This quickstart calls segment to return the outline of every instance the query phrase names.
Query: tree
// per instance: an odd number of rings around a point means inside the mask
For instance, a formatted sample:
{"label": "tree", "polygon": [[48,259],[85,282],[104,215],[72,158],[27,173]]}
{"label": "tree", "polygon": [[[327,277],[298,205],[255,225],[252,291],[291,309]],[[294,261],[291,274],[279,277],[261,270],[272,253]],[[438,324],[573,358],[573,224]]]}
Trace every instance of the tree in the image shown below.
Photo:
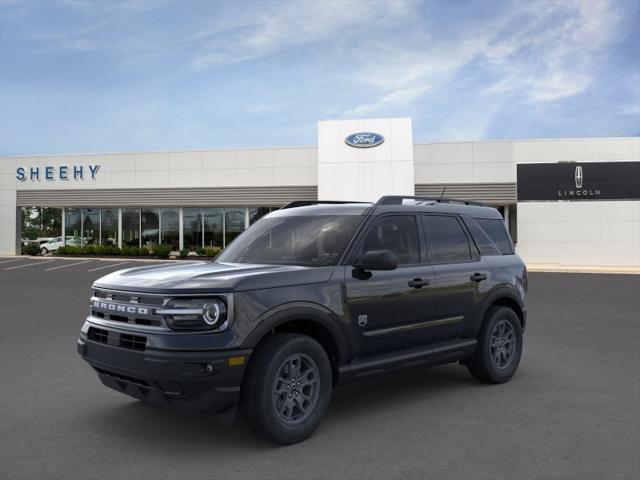
{"label": "tree", "polygon": [[50,207],[22,207],[22,238],[35,239],[39,237],[52,237],[62,235],[62,220],[61,222],[62,209]]}

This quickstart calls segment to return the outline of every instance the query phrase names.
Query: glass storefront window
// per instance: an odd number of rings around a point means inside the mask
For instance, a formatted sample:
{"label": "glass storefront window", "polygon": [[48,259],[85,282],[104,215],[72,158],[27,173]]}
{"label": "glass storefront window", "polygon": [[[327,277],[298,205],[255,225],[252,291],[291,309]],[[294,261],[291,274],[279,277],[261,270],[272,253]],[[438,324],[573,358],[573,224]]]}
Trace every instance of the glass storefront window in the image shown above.
{"label": "glass storefront window", "polygon": [[122,244],[128,246],[140,246],[140,209],[122,209]]}
{"label": "glass storefront window", "polygon": [[144,246],[151,247],[157,245],[159,241],[159,210],[155,209],[143,208],[141,211],[142,245]]}
{"label": "glass storefront window", "polygon": [[204,222],[204,247],[218,247],[222,248],[224,244],[224,209],[218,208],[203,208],[202,210]]}
{"label": "glass storefront window", "polygon": [[102,209],[101,214],[101,245],[118,245],[118,209]]}
{"label": "glass storefront window", "polygon": [[82,237],[82,245],[93,244],[99,244],[100,240],[100,209],[92,208],[84,208],[82,211],[82,228],[83,232]]}
{"label": "glass storefront window", "polygon": [[202,218],[200,208],[183,208],[183,238],[184,248],[187,249],[201,248],[203,240],[202,229]]}
{"label": "glass storefront window", "polygon": [[175,208],[164,208],[160,210],[160,243],[168,246],[173,250],[177,250],[179,247],[179,209]]}
{"label": "glass storefront window", "polygon": [[246,208],[229,208],[225,210],[225,246],[230,245],[228,244],[245,230],[245,216]]}
{"label": "glass storefront window", "polygon": [[80,208],[67,208],[65,211],[65,245],[72,246],[81,246],[82,213]]}
{"label": "glass storefront window", "polygon": [[260,218],[268,213],[272,210],[272,207],[250,207],[249,210],[249,225],[251,225]]}
{"label": "glass storefront window", "polygon": [[[176,251],[180,245],[180,208],[121,208],[122,219],[121,230],[118,229],[120,208],[68,208],[64,210],[66,245],[79,246],[89,244],[118,245],[120,239],[123,246],[146,246],[151,247],[159,244],[166,245]],[[236,207],[220,208],[207,207],[203,208],[182,208],[183,224],[183,248],[192,250],[204,247],[208,248],[217,247],[224,248],[246,229],[247,223],[251,224],[274,209],[274,207]]]}

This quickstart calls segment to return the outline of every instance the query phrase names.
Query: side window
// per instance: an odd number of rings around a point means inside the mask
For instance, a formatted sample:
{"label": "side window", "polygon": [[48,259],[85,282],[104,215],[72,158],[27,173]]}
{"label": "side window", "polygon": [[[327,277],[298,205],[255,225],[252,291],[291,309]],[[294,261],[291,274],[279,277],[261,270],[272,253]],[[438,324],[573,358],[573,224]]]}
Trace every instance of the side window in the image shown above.
{"label": "side window", "polygon": [[387,216],[377,221],[367,233],[363,241],[362,250],[363,253],[370,250],[385,249],[392,251],[398,256],[398,265],[419,263],[420,259],[420,244],[415,216],[403,215],[396,216]]}
{"label": "side window", "polygon": [[464,222],[469,230],[481,254],[486,256],[489,255],[497,256],[498,255],[503,255],[499,249],[477,222],[476,220],[470,217],[464,217]]}
{"label": "side window", "polygon": [[507,232],[503,221],[499,219],[475,219],[478,223],[497,247],[503,255],[513,254],[513,249],[512,244]]}
{"label": "side window", "polygon": [[456,217],[450,216],[429,215],[425,217],[427,221],[427,226],[429,230],[431,247],[432,262],[436,263],[459,262],[470,261],[472,257],[468,240],[466,235],[460,223]]}

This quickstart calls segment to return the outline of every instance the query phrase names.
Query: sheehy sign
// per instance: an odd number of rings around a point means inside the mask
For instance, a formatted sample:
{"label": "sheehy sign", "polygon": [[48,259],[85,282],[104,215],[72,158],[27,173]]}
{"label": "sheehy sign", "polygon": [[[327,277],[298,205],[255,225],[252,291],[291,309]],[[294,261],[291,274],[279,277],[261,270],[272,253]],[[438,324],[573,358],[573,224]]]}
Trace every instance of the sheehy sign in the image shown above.
{"label": "sheehy sign", "polygon": [[88,179],[95,180],[101,165],[90,165],[65,165],[37,167],[29,167],[19,166],[16,170],[16,179],[19,181],[41,181],[39,180],[56,181],[81,180]]}
{"label": "sheehy sign", "polygon": [[522,164],[517,165],[517,193],[518,201],[534,201],[557,200],[573,201],[614,200],[625,200],[640,199],[640,161],[623,162],[578,162],[556,163]]}

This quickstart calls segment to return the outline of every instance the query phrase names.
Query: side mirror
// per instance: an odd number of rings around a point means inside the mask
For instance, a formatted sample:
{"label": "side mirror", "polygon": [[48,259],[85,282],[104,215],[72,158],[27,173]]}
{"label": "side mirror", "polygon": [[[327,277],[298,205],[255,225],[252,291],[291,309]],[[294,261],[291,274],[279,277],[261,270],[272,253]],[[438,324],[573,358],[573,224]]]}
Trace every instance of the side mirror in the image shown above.
{"label": "side mirror", "polygon": [[379,270],[393,270],[397,268],[398,262],[397,255],[391,251],[382,249],[380,250],[372,250],[365,252],[361,259],[354,266],[356,269],[364,271]]}

